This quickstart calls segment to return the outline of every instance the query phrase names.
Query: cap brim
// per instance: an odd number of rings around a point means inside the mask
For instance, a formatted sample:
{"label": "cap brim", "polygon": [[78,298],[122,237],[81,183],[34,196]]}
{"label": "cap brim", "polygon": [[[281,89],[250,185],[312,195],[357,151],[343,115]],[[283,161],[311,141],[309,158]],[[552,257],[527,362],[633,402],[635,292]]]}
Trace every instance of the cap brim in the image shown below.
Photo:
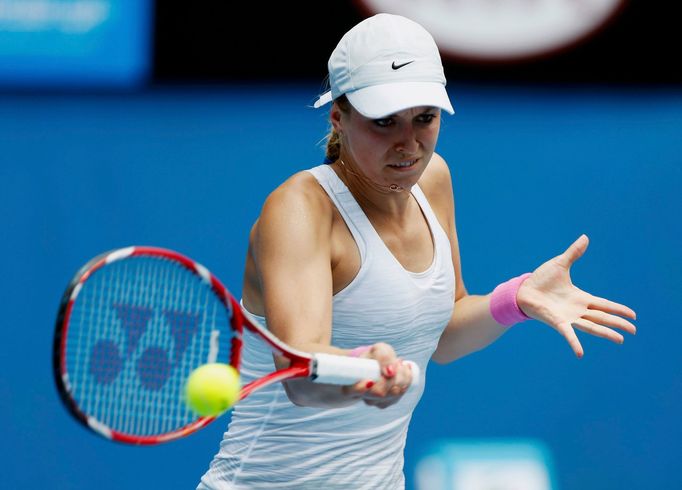
{"label": "cap brim", "polygon": [[451,114],[455,113],[450,101],[445,86],[439,83],[429,82],[401,82],[397,83],[375,85],[345,93],[351,104],[359,113],[368,118],[375,119],[385,117],[410,108],[426,106],[439,108]]}

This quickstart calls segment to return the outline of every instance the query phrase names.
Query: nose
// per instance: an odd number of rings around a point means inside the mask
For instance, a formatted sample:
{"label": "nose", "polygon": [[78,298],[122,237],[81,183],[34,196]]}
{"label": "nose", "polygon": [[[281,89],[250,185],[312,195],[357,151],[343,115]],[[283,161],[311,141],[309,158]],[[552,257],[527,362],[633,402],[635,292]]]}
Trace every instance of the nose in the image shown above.
{"label": "nose", "polygon": [[419,143],[417,139],[417,133],[411,124],[405,124],[395,145],[395,150],[403,155],[409,156],[417,153],[419,147]]}

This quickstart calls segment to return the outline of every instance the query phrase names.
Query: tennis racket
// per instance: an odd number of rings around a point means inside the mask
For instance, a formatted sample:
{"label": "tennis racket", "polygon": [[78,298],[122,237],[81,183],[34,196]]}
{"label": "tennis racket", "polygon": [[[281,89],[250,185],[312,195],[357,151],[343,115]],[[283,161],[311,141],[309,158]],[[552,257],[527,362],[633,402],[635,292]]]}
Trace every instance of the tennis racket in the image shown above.
{"label": "tennis racket", "polygon": [[[60,397],[71,414],[87,428],[108,439],[128,444],[147,445],[163,443],[191,434],[213,421],[217,417],[200,417],[186,406],[184,398],[185,380],[194,369],[204,364],[218,362],[229,364],[239,371],[244,329],[253,332],[275,352],[290,360],[289,367],[274,371],[241,387],[240,399],[269,384],[296,378],[307,378],[319,383],[346,385],[365,379],[379,380],[381,376],[379,363],[373,360],[326,354],[309,354],[292,348],[277,338],[245,311],[218,279],[200,264],[174,251],[152,247],[129,247],[108,252],[92,259],[76,273],[63,295],[57,319],[53,348],[53,370]],[[415,383],[420,377],[418,366],[411,362]]]}

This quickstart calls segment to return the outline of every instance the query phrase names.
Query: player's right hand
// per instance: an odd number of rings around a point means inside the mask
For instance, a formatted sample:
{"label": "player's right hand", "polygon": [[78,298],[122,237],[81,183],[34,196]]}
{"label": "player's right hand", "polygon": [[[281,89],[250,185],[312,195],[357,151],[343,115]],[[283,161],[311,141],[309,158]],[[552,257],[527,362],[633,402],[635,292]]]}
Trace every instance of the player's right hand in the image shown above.
{"label": "player's right hand", "polygon": [[367,405],[374,406],[382,409],[397,403],[410,386],[412,379],[412,370],[409,364],[402,362],[390,345],[381,342],[374,345],[359,357],[377,360],[381,367],[381,378],[377,380],[363,380],[349,387],[350,396],[360,397]]}

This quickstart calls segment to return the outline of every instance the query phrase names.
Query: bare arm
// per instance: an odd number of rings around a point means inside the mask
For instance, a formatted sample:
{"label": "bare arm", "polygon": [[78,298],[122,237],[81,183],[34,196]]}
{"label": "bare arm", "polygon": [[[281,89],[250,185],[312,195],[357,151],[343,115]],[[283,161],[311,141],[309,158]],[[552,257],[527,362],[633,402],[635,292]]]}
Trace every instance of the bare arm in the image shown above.
{"label": "bare arm", "polygon": [[506,332],[507,328],[500,325],[493,319],[489,311],[490,295],[483,296],[475,295],[466,295],[455,302],[455,309],[451,318],[439,341],[438,347],[432,357],[435,362],[442,363],[451,362],[488,346]]}
{"label": "bare arm", "polygon": [[[332,304],[331,237],[332,217],[331,204],[312,177],[307,174],[297,174],[268,197],[252,236],[250,251],[255,266],[269,328],[276,336],[297,349],[308,352],[347,355],[348,351],[331,346]],[[306,406],[339,407],[355,403],[371,392],[373,396],[394,395],[410,382],[403,370],[389,371],[385,373],[386,378],[374,386],[363,380],[355,385],[343,387],[313,383],[307,380],[296,380],[285,383],[287,394],[293,403]],[[385,369],[397,360],[390,346],[377,344],[367,355],[380,361]],[[285,367],[288,361],[275,356],[276,367]]]}
{"label": "bare arm", "polygon": [[420,182],[441,224],[450,237],[451,251],[456,283],[455,305],[453,314],[439,341],[438,346],[431,359],[439,363],[447,363],[488,346],[507,330],[495,322],[489,312],[489,296],[468,295],[463,279],[458,237],[455,222],[455,206],[451,174],[445,161],[435,153],[428,169]]}
{"label": "bare arm", "polygon": [[[528,280],[524,282],[517,294],[518,305],[527,315],[552,327],[564,337],[578,357],[582,357],[583,350],[574,330],[575,329],[619,343],[623,342],[623,336],[612,328],[634,334],[637,328],[631,323],[617,315],[635,319],[635,313],[628,307],[587,293],[574,286],[570,279],[570,267],[585,252],[588,242],[587,237],[582,236],[563,253],[546,262],[536,269]],[[489,346],[509,329],[497,323],[490,313],[490,295],[468,295],[461,276],[461,265],[454,213],[455,208],[450,175],[444,162],[440,159],[436,166],[439,173],[440,192],[432,191],[439,199],[440,206],[448,215],[446,229],[450,235],[453,262],[457,281],[457,290],[453,314],[441,337],[437,348],[432,357],[438,363],[450,362]]]}

